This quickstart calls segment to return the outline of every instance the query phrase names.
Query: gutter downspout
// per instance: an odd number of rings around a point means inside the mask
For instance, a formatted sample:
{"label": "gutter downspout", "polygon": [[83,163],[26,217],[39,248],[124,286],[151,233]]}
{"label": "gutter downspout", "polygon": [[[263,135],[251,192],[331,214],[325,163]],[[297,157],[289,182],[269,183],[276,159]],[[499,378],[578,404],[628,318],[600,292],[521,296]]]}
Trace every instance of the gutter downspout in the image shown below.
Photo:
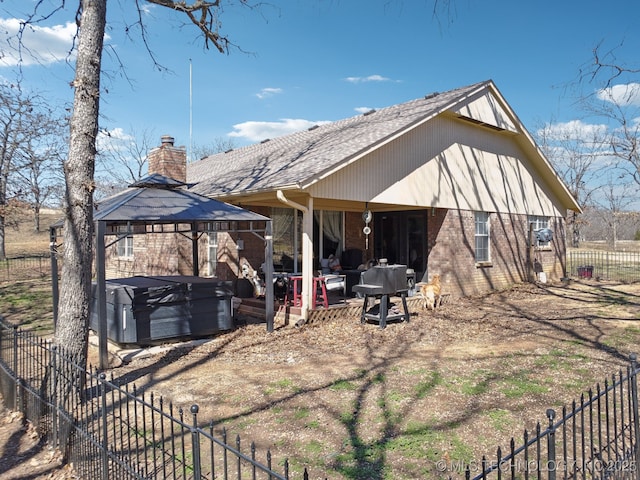
{"label": "gutter downspout", "polygon": [[282,190],[277,190],[276,195],[279,201],[296,209],[303,212],[303,214],[304,214],[308,213],[309,209],[305,206],[286,198]]}
{"label": "gutter downspout", "polygon": [[293,201],[287,198],[282,190],[276,190],[276,198],[282,203],[302,212],[303,216],[302,255],[302,290],[301,295],[302,303],[301,312],[304,323],[309,319],[310,295],[312,287],[313,267],[313,246],[312,242],[313,236],[313,220],[312,216],[313,208],[313,200],[310,196],[308,207]]}

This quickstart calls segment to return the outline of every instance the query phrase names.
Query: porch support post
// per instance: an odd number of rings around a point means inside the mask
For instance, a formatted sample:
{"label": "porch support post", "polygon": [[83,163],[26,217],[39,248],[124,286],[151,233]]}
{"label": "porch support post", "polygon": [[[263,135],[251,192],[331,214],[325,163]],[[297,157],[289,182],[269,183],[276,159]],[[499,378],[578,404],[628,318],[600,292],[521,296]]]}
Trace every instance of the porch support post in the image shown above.
{"label": "porch support post", "polygon": [[273,332],[274,328],[274,301],[273,272],[273,248],[272,225],[272,220],[267,220],[265,227],[265,271],[265,285],[266,289],[265,294],[265,313],[267,328],[267,332]]}
{"label": "porch support post", "polygon": [[307,210],[303,212],[303,217],[302,228],[303,228],[302,237],[302,313],[305,322],[309,317],[309,310],[311,303],[312,286],[313,278],[313,197],[308,197]]}

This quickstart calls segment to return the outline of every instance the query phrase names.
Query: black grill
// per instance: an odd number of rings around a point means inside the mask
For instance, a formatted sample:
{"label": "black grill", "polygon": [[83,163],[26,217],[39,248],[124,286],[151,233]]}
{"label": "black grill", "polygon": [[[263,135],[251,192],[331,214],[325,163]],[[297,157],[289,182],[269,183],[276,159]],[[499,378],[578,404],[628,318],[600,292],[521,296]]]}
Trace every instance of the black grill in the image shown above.
{"label": "black grill", "polygon": [[[361,321],[363,324],[368,318],[379,322],[381,328],[385,328],[387,320],[402,319],[409,322],[409,313],[406,302],[408,288],[406,270],[407,272],[407,265],[390,265],[388,266],[376,266],[364,271],[361,275],[361,283],[353,287],[352,292],[364,295],[364,300]],[[389,307],[389,296],[400,296],[402,300],[404,312],[396,314],[389,315],[388,311]],[[369,298],[379,299],[379,304],[368,310]]]}

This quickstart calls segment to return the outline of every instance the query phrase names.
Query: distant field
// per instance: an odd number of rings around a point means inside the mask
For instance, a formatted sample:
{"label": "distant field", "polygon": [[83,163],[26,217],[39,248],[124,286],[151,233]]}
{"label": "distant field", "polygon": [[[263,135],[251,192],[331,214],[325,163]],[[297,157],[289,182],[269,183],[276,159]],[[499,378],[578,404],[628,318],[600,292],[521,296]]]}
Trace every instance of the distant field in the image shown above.
{"label": "distant field", "polygon": [[21,216],[19,224],[17,228],[11,227],[6,228],[5,235],[6,233],[5,247],[7,256],[12,257],[24,255],[47,253],[49,250],[49,226],[60,218],[60,214],[54,214],[48,213],[41,216],[41,232],[35,232],[33,220],[27,213]]}
{"label": "distant field", "polygon": [[[628,240],[623,240],[616,242],[616,251],[635,252],[640,252],[640,241]],[[579,250],[596,250],[611,251],[612,249],[610,245],[605,241],[591,241],[589,242],[581,242],[580,245]],[[569,251],[577,249],[568,248]]]}

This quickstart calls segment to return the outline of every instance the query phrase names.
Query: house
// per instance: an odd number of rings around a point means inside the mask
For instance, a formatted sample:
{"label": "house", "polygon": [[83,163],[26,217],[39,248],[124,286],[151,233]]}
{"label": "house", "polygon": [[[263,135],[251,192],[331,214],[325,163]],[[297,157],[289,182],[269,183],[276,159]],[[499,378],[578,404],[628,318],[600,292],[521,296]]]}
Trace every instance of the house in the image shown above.
{"label": "house", "polygon": [[[214,155],[188,165],[187,180],[198,193],[238,205],[269,216],[273,220],[274,258],[288,259],[298,271],[315,271],[320,259],[346,251],[362,251],[361,264],[372,258],[409,265],[423,281],[439,272],[445,289],[453,295],[466,295],[497,289],[530,279],[532,272],[552,279],[564,276],[565,243],[564,220],[567,211],[581,209],[491,80],[484,82],[400,104],[242,148]],[[549,242],[530,239],[531,232],[547,228],[554,233]],[[245,256],[259,266],[260,256],[244,252]]]}
{"label": "house", "polygon": [[[395,105],[226,152],[213,155],[187,165],[186,180],[194,192],[254,211],[272,218],[274,270],[302,272],[303,311],[309,306],[312,276],[331,254],[341,258],[345,269],[357,269],[371,259],[386,258],[390,264],[405,264],[424,282],[438,272],[445,292],[455,297],[490,291],[533,279],[552,280],[565,276],[565,215],[568,210],[581,211],[579,206],[492,81],[483,82]],[[248,238],[217,237],[209,250],[219,264],[228,265],[220,274],[240,277],[242,265],[257,269],[265,259],[263,245]],[[226,254],[231,251],[239,253],[234,259]]]}

